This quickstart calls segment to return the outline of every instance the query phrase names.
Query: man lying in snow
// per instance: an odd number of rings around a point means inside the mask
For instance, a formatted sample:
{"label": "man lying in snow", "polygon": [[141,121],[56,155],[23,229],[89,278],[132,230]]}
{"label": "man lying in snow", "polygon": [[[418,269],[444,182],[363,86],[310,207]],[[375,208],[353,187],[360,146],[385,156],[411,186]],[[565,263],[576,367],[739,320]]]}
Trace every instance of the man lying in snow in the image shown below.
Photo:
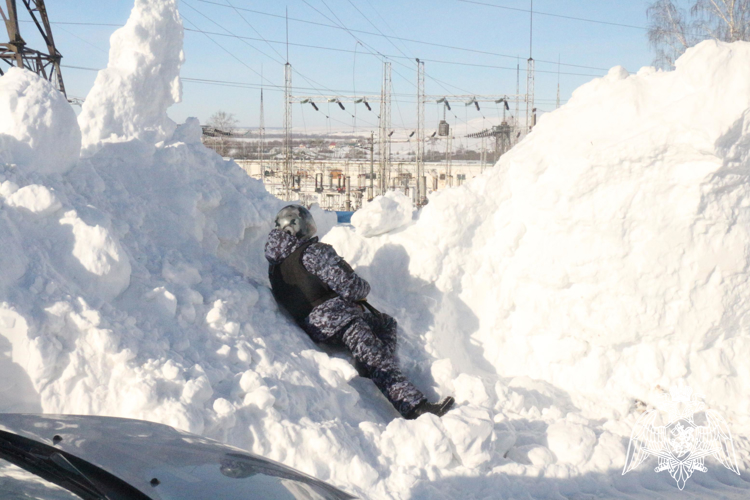
{"label": "man lying in snow", "polygon": [[371,379],[402,416],[412,420],[427,412],[442,417],[451,407],[454,401],[450,396],[437,403],[429,403],[423,394],[403,376],[396,359],[397,323],[392,317],[363,306],[371,287],[336,253],[332,246],[318,242],[316,225],[309,211],[300,205],[289,205],[280,211],[276,218],[276,227],[269,235],[264,254],[269,262],[269,276],[275,300],[287,311],[315,342],[346,346],[352,354],[361,374]]}

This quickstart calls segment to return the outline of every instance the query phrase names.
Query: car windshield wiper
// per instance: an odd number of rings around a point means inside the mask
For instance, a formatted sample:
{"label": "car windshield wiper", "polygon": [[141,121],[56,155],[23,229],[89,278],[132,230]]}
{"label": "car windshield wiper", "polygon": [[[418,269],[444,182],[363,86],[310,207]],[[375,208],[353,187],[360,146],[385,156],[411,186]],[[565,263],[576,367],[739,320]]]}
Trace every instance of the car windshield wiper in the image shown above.
{"label": "car windshield wiper", "polygon": [[75,475],[79,483],[79,485],[89,490],[91,494],[96,496],[97,500],[112,500],[100,491],[92,481],[69,461],[65,456],[58,452],[50,455],[49,460],[62,469],[67,471]]}
{"label": "car windshield wiper", "polygon": [[48,445],[4,431],[0,431],[0,457],[32,473],[64,488],[87,500],[117,500],[124,499],[151,500],[150,498],[132,486],[117,477],[86,461]]}

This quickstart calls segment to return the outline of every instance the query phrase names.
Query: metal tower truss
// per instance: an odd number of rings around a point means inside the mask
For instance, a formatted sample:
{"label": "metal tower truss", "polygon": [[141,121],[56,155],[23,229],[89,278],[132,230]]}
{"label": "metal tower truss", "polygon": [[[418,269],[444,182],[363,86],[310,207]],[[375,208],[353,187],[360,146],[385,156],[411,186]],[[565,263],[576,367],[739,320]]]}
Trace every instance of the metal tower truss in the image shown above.
{"label": "metal tower truss", "polygon": [[[520,92],[520,61],[517,65],[517,80],[515,105],[514,124],[515,127],[520,130],[519,121],[520,123],[519,116],[519,106],[520,98],[519,100]],[[520,135],[519,133],[514,139],[514,142],[517,142]]]}
{"label": "metal tower truss", "polygon": [[529,133],[533,127],[533,117],[535,112],[534,107],[534,60],[530,57],[527,61],[527,84],[526,91],[527,89],[526,98],[526,129]]}
{"label": "metal tower truss", "polygon": [[318,103],[336,103],[342,110],[346,110],[345,104],[363,104],[372,112],[372,105],[379,104],[380,108],[380,118],[378,151],[379,157],[377,194],[382,195],[388,190],[390,171],[390,139],[391,115],[390,111],[391,95],[391,70],[390,63],[384,63],[383,89],[380,95],[361,95],[357,96],[333,95],[319,95],[291,96],[287,99],[291,103],[311,104],[315,110],[319,110]]}
{"label": "metal tower truss", "polygon": [[[500,125],[475,133],[469,134],[465,137],[474,138],[495,137],[496,144],[495,149],[498,157],[508,151],[511,146],[511,134],[512,128],[505,119],[505,111],[510,110],[510,102],[515,101],[517,110],[519,100],[526,100],[526,94],[499,94],[495,95],[422,95],[422,103],[431,102],[443,103],[450,110],[450,103],[462,102],[466,105],[473,105],[480,110],[479,103],[495,103],[504,105],[503,121]],[[447,186],[452,184],[450,156],[452,149],[452,130],[447,140],[446,157],[447,162],[446,179]],[[482,165],[486,160],[485,147],[483,142],[482,149]]]}
{"label": "metal tower truss", "polygon": [[416,177],[416,203],[417,207],[423,206],[426,201],[426,194],[423,190],[424,164],[424,150],[425,128],[424,112],[425,96],[425,75],[424,62],[417,59],[417,90],[418,94],[417,99],[417,132],[416,145],[417,149],[416,158],[417,168]]}
{"label": "metal tower truss", "polygon": [[[504,120],[500,125],[491,127],[478,132],[466,135],[470,138],[482,138],[484,147],[484,139],[490,137],[495,137],[495,148],[496,156],[495,161],[509,150],[511,146],[511,137],[512,127]],[[486,159],[486,154],[483,150],[483,155]]]}
{"label": "metal tower truss", "polygon": [[453,186],[452,165],[452,140],[453,136],[451,131],[446,138],[446,162],[445,185],[449,187]]}
{"label": "metal tower truss", "polygon": [[383,78],[381,90],[379,130],[379,151],[380,157],[378,190],[380,195],[384,195],[388,188],[390,180],[390,170],[391,148],[390,138],[391,116],[391,91],[392,87],[391,66],[391,62],[383,62]]}
{"label": "metal tower truss", "polygon": [[284,169],[282,177],[282,185],[284,192],[283,194],[286,201],[290,201],[292,197],[293,171],[293,155],[291,138],[292,122],[292,102],[291,98],[292,78],[292,68],[290,63],[285,63],[285,94],[284,133],[284,140],[283,144],[284,154]]}
{"label": "metal tower truss", "polygon": [[263,161],[264,154],[265,148],[265,136],[264,113],[264,107],[263,88],[261,88],[260,99],[260,108],[259,127],[258,134],[259,132],[258,155],[260,164],[261,174],[261,180],[264,181],[265,179],[265,169]]}
{"label": "metal tower truss", "polygon": [[[47,47],[47,53],[27,47],[25,42],[20,33],[16,0],[6,0],[7,14],[0,6],[0,15],[5,23],[9,39],[8,43],[0,43],[0,59],[10,65],[28,69],[48,80],[60,91],[65,95],[65,89],[60,69],[60,61],[62,56],[55,46],[53,37],[45,5],[43,0],[21,0],[26,8],[44,41]],[[0,68],[0,76],[4,73]]]}
{"label": "metal tower truss", "polygon": [[510,102],[517,98],[525,99],[525,94],[518,95],[512,94],[499,94],[495,95],[423,95],[423,102],[444,102],[445,99],[450,103],[464,102],[466,104],[485,103],[493,103]]}

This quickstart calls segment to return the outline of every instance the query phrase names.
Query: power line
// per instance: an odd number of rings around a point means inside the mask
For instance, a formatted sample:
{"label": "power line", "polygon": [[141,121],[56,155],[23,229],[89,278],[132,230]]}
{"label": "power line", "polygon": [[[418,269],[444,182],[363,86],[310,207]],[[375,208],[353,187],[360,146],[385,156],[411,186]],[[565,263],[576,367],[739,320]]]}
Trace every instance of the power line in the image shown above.
{"label": "power line", "polygon": [[[184,31],[211,35],[235,38],[242,40],[264,41],[269,44],[285,44],[286,42],[253,37],[243,36],[234,34],[221,33],[198,29],[185,27]],[[430,59],[420,59],[426,62],[441,64],[445,64],[507,70],[515,71],[516,68],[507,67],[489,64],[470,63],[464,62],[446,60]],[[290,42],[289,45],[299,47],[330,51],[350,53],[354,53],[354,50]],[[75,25],[83,25],[104,26],[121,27],[123,25],[100,23],[53,22],[50,24]],[[108,53],[107,52],[67,30],[62,30],[104,53]],[[602,75],[566,72],[560,72],[561,75],[578,76],[597,77]],[[398,58],[407,59],[414,59],[410,57],[391,54],[382,54],[382,56],[392,59]],[[557,74],[557,71],[536,70],[536,72],[544,73]],[[380,55],[372,53],[368,55]],[[577,66],[586,68],[585,66]]]}
{"label": "power line", "polygon": [[[509,67],[487,64],[471,63],[455,61],[432,59],[425,59],[419,58],[424,61],[432,63],[445,64],[507,70],[517,71],[515,67]],[[264,41],[270,44],[284,44],[287,42],[230,34],[213,32],[191,28],[184,28],[187,32],[205,33],[210,35],[243,39],[258,41]],[[355,50],[339,48],[289,42],[291,46],[346,53],[355,53]],[[366,55],[372,55],[378,57],[385,57],[391,59],[404,59],[413,60],[412,57],[381,53],[377,54],[370,53]],[[566,72],[560,72],[561,75],[595,77],[602,76],[599,74],[590,74]],[[537,72],[554,74],[558,74],[557,71],[536,70]],[[520,70],[525,72],[525,69]]]}
{"label": "power line", "polygon": [[[517,55],[511,55],[494,52],[455,46],[396,36],[391,36],[392,39],[437,47],[476,53],[514,59],[517,59]],[[290,21],[337,29],[347,31],[353,33],[358,33],[382,37],[387,37],[387,35],[368,31],[346,28],[346,27],[306,20],[297,18],[289,17]],[[285,19],[285,16],[246,8],[236,7],[239,10],[250,12],[257,14],[276,18]],[[561,63],[562,66],[576,67],[586,69],[590,69],[607,71],[611,68],[594,67],[567,63]],[[200,2],[211,4],[226,8],[231,8],[227,5],[207,0],[196,0]],[[536,62],[547,63],[557,65],[557,61],[551,61],[535,59]]]}
{"label": "power line", "polygon": [[[263,88],[270,91],[283,92],[283,87],[278,85],[273,85],[270,87],[255,83],[220,80],[186,77],[181,76],[180,79],[185,82],[196,83],[203,83],[213,85],[242,88],[257,89]],[[61,64],[62,68],[98,72],[102,68],[95,68],[73,65]],[[334,89],[334,92],[342,94],[350,94],[355,95],[352,89]],[[293,87],[300,91],[320,90],[318,88],[310,87]],[[410,103],[416,102],[416,100],[403,99],[395,100],[394,98],[393,102]],[[378,93],[373,91],[360,91],[358,95],[373,95]],[[391,95],[403,97],[415,97],[411,94],[402,94],[396,93]],[[555,99],[536,99],[541,102],[555,102]]]}
{"label": "power line", "polygon": [[95,45],[65,28],[59,27],[61,30],[78,39],[84,43],[101,52],[107,54],[107,52]]}
{"label": "power line", "polygon": [[[395,36],[395,31],[390,25],[384,17],[380,15],[380,14],[373,4],[368,0],[365,0],[370,7],[381,20],[388,28],[390,31],[392,36]],[[406,45],[401,42],[401,43],[405,49]]]}
{"label": "power line", "polygon": [[270,47],[283,61],[284,58],[255,28],[241,13],[230,1],[231,0],[226,0],[226,1],[243,21]]}
{"label": "power line", "polygon": [[[383,37],[389,37],[395,40],[405,41],[438,47],[508,58],[516,59],[516,56],[487,51],[440,44],[390,35],[369,32],[361,30],[351,29],[349,31]],[[50,24],[61,25],[72,25],[106,27],[122,27],[122,24],[85,22],[66,22],[54,21]],[[272,17],[285,18],[282,16],[250,9],[221,4],[205,0],[196,0],[200,2],[255,13]],[[239,39],[262,41],[269,43],[286,43],[262,38],[245,37],[237,35],[228,35],[219,33],[205,32],[211,34],[221,36],[233,36]],[[288,18],[293,21],[344,30],[347,30],[343,27],[293,18]],[[567,63],[559,63],[563,66],[606,71],[611,68],[596,67]],[[347,51],[345,50],[290,42],[289,45],[310,48],[338,51]],[[425,59],[421,59],[427,62],[432,62],[450,64],[460,64],[469,65],[469,63],[463,63]],[[600,76],[575,73],[560,72],[564,75],[587,76]],[[557,65],[558,61],[550,61],[535,59],[536,62],[548,63]],[[483,66],[501,69],[510,69],[499,66],[473,64],[477,66]],[[202,33],[205,31],[195,29],[185,28],[185,31],[192,31]],[[494,6],[490,4],[482,4],[478,2],[469,2],[483,5]],[[527,12],[529,10],[517,9],[512,9]],[[400,56],[385,55],[390,58]],[[19,20],[19,22],[32,22],[25,20]],[[557,73],[554,71],[546,71],[550,73]]]}
{"label": "power line", "polygon": [[[363,41],[353,34],[352,30],[348,29],[342,22],[339,28],[344,30],[357,41],[365,48],[369,50],[372,55],[376,55],[376,53],[381,57],[386,58],[386,56],[380,52],[380,51]],[[306,0],[301,0],[308,6],[322,16],[331,22],[333,22],[329,17],[313,6]],[[395,73],[409,83],[414,86],[413,82],[394,70]],[[321,0],[325,4],[325,0]],[[403,66],[405,66],[401,63],[398,63]]]}
{"label": "power line", "polygon": [[[224,47],[215,40],[209,35],[205,33],[203,33],[206,37],[236,60],[241,64],[250,70],[261,78],[261,80],[267,80],[270,84],[276,86],[271,81],[266,78],[260,73],[240,59],[229,50]],[[184,14],[181,14],[182,18],[198,29],[197,25],[185,17]],[[184,0],[182,4],[187,5]]]}
{"label": "power line", "polygon": [[[118,27],[118,28],[123,26],[122,24],[106,23],[81,22],[69,22],[51,21],[50,24],[63,25],[80,25],[89,26],[114,27]],[[34,21],[24,20],[19,20],[19,22],[24,23],[31,23]]]}
{"label": "power line", "polygon": [[[539,15],[587,22],[592,23],[636,29],[648,31],[649,28],[645,27],[612,22],[596,20],[571,16],[542,12],[535,10],[532,13]],[[481,2],[473,0],[456,0],[460,2],[468,3],[492,7],[495,8],[526,13],[532,12],[528,9],[516,8]],[[540,60],[535,60],[538,62],[543,62]]]}
{"label": "power line", "polygon": [[[347,0],[375,29],[391,43],[404,57],[408,57],[401,49],[397,47],[390,37],[386,35],[368,18],[364,14],[351,0]],[[462,91],[463,92],[468,92],[460,88],[442,81],[434,77],[430,76],[430,78],[436,82],[448,93],[448,89],[443,85],[447,85]],[[327,8],[328,7],[324,0],[321,0]]]}
{"label": "power line", "polygon": [[[216,85],[242,88],[259,89],[263,88],[272,91],[283,92],[283,86],[272,84],[270,88],[267,86],[255,83],[220,80],[197,78],[185,77],[181,76],[180,79],[185,82],[202,83]],[[69,69],[73,69],[97,72],[102,69],[64,64],[60,66]],[[308,91],[312,90],[319,91],[318,87],[294,87],[295,89]],[[340,93],[351,93],[351,89],[341,89],[333,91]],[[363,94],[373,94],[376,92],[360,92]]]}
{"label": "power line", "polygon": [[[236,35],[222,25],[213,20],[193,7],[187,4],[183,1],[183,3],[200,14],[214,24],[218,26],[223,30],[230,34],[231,36],[239,39],[255,50],[278,63],[275,59],[264,52],[245,41],[243,38]],[[317,85],[331,92],[327,87],[301,73],[293,68],[293,71],[301,77],[311,85]],[[236,11],[248,25],[262,37],[248,21],[239,13],[238,9],[233,6],[229,5],[232,9]],[[271,48],[280,56],[283,62],[284,58],[272,46]],[[268,42],[264,37],[262,39],[268,44]],[[197,28],[193,22],[192,24]]]}
{"label": "power line", "polygon": [[[188,4],[183,1],[183,3],[200,14],[214,24],[218,26],[225,31],[231,36],[237,38],[241,41],[255,50],[268,57],[278,63],[278,61],[264,52],[245,41],[244,37],[240,37],[236,35],[222,25],[218,23]],[[231,5],[231,2],[229,6],[243,19],[248,26],[249,26],[267,43],[282,60],[282,65],[283,63],[284,57],[274,48],[270,45],[266,39],[261,37],[263,36],[242,16],[238,9]],[[321,86],[327,90],[332,92],[332,90],[300,73],[300,72],[295,70],[295,72],[310,84],[313,85],[313,84]],[[190,23],[192,24],[197,28],[194,23]],[[262,75],[261,73],[261,78],[265,78]],[[319,92],[321,90],[315,89]],[[207,32],[202,32],[205,34]]]}

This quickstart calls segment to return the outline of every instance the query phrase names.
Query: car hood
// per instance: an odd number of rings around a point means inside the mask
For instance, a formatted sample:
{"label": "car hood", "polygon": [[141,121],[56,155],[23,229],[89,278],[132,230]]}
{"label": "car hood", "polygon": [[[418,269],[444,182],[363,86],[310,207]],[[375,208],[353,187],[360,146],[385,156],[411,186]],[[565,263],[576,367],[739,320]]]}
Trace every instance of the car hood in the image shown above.
{"label": "car hood", "polygon": [[278,463],[204,437],[180,431],[168,426],[144,421],[110,417],[63,415],[0,414],[0,430],[13,433],[49,445],[87,461],[122,479],[155,500],[240,499],[287,499],[292,500],[349,499],[353,497],[323,482]]}

